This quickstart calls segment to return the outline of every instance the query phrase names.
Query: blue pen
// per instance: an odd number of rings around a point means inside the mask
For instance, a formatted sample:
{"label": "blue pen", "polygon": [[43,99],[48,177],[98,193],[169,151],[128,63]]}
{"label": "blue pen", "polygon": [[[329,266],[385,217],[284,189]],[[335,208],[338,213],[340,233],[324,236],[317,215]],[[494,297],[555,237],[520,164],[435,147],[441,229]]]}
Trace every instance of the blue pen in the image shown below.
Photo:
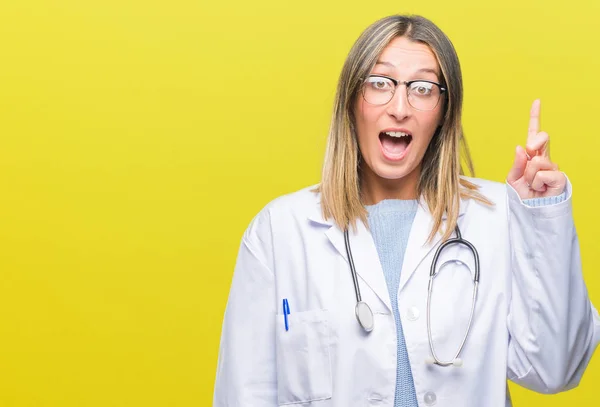
{"label": "blue pen", "polygon": [[288,323],[288,316],[290,313],[289,304],[287,299],[283,299],[283,310],[285,326],[286,331],[288,331],[289,328]]}

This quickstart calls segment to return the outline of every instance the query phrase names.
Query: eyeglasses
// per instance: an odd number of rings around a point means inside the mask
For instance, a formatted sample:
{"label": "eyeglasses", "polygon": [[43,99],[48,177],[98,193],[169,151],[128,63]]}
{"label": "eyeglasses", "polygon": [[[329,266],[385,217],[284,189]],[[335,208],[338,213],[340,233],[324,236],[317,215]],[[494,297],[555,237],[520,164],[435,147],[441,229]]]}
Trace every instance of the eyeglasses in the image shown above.
{"label": "eyeglasses", "polygon": [[426,80],[398,81],[392,78],[381,75],[369,75],[365,81],[362,91],[363,97],[367,103],[374,105],[383,105],[388,103],[393,97],[397,88],[400,84],[406,85],[408,102],[413,108],[423,111],[429,111],[435,109],[439,102],[442,93],[446,92],[446,88],[435,82]]}

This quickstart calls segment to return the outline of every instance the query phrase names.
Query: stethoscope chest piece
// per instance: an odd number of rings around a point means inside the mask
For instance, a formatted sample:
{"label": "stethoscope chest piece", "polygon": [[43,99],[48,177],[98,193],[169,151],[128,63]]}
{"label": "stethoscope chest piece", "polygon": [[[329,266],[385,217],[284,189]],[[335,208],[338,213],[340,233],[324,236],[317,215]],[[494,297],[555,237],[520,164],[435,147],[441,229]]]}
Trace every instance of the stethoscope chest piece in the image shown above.
{"label": "stethoscope chest piece", "polygon": [[371,332],[374,327],[374,317],[372,311],[368,305],[368,304],[362,301],[356,302],[355,311],[356,317],[359,323],[366,332]]}

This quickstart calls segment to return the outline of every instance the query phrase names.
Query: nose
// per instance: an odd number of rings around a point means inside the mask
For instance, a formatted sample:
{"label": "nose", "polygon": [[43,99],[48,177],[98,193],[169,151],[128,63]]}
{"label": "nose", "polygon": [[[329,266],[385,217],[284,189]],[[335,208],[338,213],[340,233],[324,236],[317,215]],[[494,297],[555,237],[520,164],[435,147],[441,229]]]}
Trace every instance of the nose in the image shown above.
{"label": "nose", "polygon": [[408,102],[408,98],[407,93],[405,87],[401,85],[396,90],[392,98],[388,103],[386,107],[387,113],[398,121],[401,121],[407,118],[412,113],[412,108]]}

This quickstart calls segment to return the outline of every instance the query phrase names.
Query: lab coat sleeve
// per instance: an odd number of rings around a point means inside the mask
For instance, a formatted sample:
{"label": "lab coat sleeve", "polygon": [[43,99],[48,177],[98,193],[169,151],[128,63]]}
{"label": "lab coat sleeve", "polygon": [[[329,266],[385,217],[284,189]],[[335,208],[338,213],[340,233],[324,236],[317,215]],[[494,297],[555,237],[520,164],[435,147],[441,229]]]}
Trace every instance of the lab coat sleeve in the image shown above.
{"label": "lab coat sleeve", "polygon": [[237,259],[223,322],[214,393],[213,407],[268,407],[277,405],[276,359],[274,333],[275,298],[274,275],[270,267],[270,228],[267,216],[263,210],[253,221],[243,237]]}
{"label": "lab coat sleeve", "polygon": [[508,318],[509,342],[507,366],[509,379],[529,389],[543,393],[555,393],[567,390],[578,385],[596,347],[600,341],[600,317],[590,302],[582,274],[578,239],[572,218],[571,186],[569,182],[567,186],[568,194],[567,199],[557,204],[537,207],[530,207],[524,204],[511,186],[507,185],[508,197],[509,239],[512,271],[511,276],[511,293]]}

